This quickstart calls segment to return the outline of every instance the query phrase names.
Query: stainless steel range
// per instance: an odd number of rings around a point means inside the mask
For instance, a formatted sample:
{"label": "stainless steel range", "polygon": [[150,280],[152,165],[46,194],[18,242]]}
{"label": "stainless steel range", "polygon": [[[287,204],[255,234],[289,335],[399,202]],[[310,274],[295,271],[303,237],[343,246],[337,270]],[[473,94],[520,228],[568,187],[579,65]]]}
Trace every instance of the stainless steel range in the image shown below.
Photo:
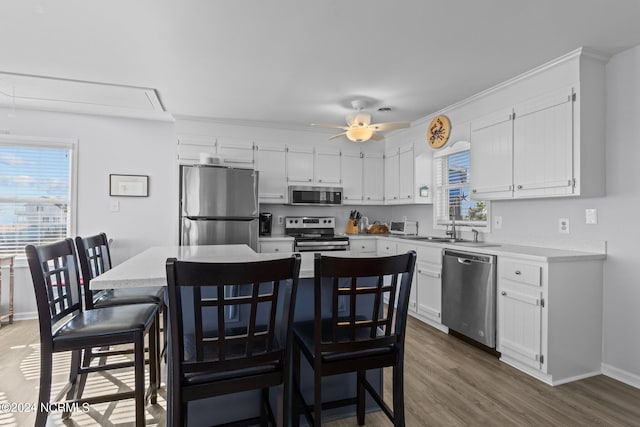
{"label": "stainless steel range", "polygon": [[313,271],[313,265],[314,253],[334,251],[345,251],[349,250],[349,238],[346,236],[339,236],[335,235],[335,217],[285,217],[285,233],[290,236],[294,237],[294,252],[301,252],[301,271],[306,272]]}

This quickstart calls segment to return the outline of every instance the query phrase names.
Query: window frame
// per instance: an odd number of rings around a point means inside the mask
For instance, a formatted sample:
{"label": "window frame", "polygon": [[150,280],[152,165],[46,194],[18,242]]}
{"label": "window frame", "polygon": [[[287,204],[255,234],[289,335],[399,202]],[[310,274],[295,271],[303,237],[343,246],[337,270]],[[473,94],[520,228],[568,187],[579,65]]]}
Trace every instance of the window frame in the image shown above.
{"label": "window frame", "polygon": [[[451,226],[452,222],[450,219],[445,221],[438,221],[438,218],[440,194],[445,186],[439,186],[438,167],[438,162],[442,161],[442,158],[446,157],[466,151],[470,151],[472,145],[467,141],[459,141],[434,153],[432,162],[434,195],[433,206],[433,229],[446,230]],[[491,232],[491,202],[488,200],[482,200],[485,204],[487,212],[487,219],[485,224],[465,224],[460,222],[456,222],[456,229],[463,231],[468,231],[475,229],[482,233],[487,233]],[[471,188],[471,180],[464,183]]]}
{"label": "window frame", "polygon": [[[42,137],[6,134],[0,134],[0,145],[5,146],[24,146],[44,148],[62,148],[69,149],[71,153],[70,175],[69,216],[69,226],[66,237],[70,238],[77,234],[78,186],[78,140],[69,138]],[[17,260],[26,260],[26,256],[24,252],[15,254]]]}

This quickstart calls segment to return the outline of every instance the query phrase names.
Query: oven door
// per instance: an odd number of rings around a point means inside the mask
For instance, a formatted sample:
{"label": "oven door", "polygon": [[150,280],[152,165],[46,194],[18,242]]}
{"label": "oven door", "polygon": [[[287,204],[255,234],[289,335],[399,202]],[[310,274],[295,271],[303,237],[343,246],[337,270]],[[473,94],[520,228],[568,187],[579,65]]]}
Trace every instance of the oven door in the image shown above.
{"label": "oven door", "polygon": [[327,253],[339,251],[345,251],[349,250],[349,241],[333,241],[319,242],[296,242],[294,246],[294,251],[300,253],[301,258],[300,277],[313,277],[314,271],[314,259],[316,253]]}

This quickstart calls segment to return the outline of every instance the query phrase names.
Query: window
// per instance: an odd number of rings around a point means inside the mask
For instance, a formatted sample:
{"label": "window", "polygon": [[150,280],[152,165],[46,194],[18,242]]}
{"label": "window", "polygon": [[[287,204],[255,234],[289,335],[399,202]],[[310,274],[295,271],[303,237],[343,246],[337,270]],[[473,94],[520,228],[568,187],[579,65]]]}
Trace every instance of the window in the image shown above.
{"label": "window", "polygon": [[471,200],[470,195],[470,154],[468,142],[460,142],[438,153],[434,159],[435,180],[434,227],[450,225],[455,217],[456,226],[466,226],[488,230],[489,203],[485,201]]}
{"label": "window", "polygon": [[31,244],[38,245],[53,242],[71,236],[74,217],[75,193],[75,142],[69,141],[1,135],[0,140],[0,254],[24,255],[24,245]]}

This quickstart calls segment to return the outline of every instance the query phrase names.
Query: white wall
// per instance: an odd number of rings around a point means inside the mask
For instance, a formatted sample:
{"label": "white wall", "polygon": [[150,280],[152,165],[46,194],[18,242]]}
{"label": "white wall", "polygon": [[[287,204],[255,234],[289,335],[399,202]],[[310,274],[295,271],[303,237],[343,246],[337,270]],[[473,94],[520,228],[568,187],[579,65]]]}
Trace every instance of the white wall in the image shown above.
{"label": "white wall", "polygon": [[[178,217],[177,206],[176,138],[173,123],[58,113],[50,113],[18,110],[11,118],[8,110],[0,110],[0,130],[19,135],[68,138],[78,140],[78,187],[77,234],[88,235],[104,231],[113,240],[112,255],[115,265],[151,246],[172,244],[176,241]],[[149,175],[149,197],[109,197],[109,177],[110,173]],[[16,271],[15,311],[23,318],[36,312],[32,286],[28,270],[24,261]],[[110,212],[110,203],[117,199],[120,204],[120,212]]]}

